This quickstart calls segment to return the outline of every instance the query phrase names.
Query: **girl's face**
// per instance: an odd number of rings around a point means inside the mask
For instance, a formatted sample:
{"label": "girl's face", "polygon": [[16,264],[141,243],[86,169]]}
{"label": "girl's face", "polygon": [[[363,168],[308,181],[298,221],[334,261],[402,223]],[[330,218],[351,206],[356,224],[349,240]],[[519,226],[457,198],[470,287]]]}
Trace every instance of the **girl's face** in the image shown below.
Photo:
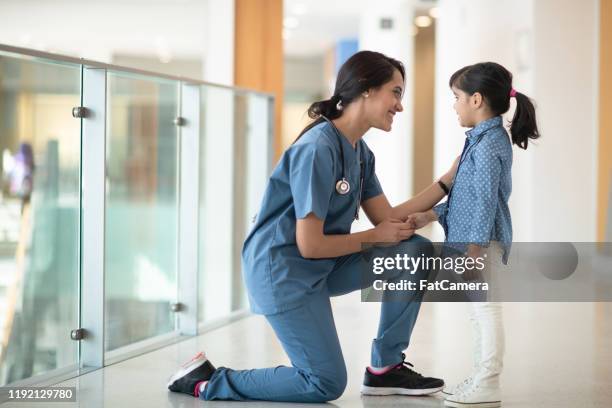
{"label": "girl's face", "polygon": [[476,119],[475,116],[476,110],[480,104],[475,100],[479,94],[470,95],[463,91],[453,86],[451,88],[455,98],[455,102],[453,107],[457,115],[460,126],[465,127],[474,127],[476,123]]}
{"label": "girl's face", "polygon": [[366,94],[369,96],[364,98],[365,117],[366,117],[370,126],[386,131],[390,131],[393,123],[394,115],[398,112],[403,112],[403,107],[401,101],[404,89],[404,82],[401,73],[396,69],[391,80],[378,88],[372,89]]}

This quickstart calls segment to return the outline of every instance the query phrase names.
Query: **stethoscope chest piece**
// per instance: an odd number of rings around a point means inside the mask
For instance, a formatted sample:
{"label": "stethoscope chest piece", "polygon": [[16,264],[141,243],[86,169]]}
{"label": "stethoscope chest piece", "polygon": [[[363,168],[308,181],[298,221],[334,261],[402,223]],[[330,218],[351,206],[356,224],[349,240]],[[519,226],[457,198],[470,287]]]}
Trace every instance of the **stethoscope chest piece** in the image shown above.
{"label": "stethoscope chest piece", "polygon": [[337,181],[336,185],[336,189],[337,193],[341,195],[345,195],[349,193],[350,191],[350,185],[348,181],[343,177],[342,179]]}

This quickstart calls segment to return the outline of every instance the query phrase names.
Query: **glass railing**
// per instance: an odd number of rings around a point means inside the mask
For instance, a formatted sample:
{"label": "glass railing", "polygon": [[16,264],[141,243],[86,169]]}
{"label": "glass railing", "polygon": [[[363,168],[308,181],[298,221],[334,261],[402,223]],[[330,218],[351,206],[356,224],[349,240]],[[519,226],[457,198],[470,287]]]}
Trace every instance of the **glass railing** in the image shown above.
{"label": "glass railing", "polygon": [[179,82],[154,78],[140,77],[113,70],[107,72],[106,169],[105,246],[104,260],[106,299],[105,311],[106,333],[105,349],[109,351],[162,334],[173,332],[175,328],[174,314],[168,307],[177,297],[179,170],[178,166],[179,128],[173,122],[179,111]]}
{"label": "glass railing", "polygon": [[271,162],[273,97],[266,94],[0,45],[0,350],[0,385],[56,382],[199,333],[243,314],[246,306],[240,268],[240,249],[262,195]]}

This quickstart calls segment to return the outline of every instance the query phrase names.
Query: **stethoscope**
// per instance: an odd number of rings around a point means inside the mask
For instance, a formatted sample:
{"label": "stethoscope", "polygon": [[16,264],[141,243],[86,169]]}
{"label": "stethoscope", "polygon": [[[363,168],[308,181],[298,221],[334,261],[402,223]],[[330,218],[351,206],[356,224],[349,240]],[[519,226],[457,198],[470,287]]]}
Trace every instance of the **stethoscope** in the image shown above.
{"label": "stethoscope", "polygon": [[[339,143],[341,162],[341,166],[342,172],[341,179],[336,182],[335,186],[336,192],[340,195],[346,195],[351,191],[351,187],[346,175],[344,157],[344,152],[342,140],[342,135],[333,122],[326,117],[322,115],[320,116],[331,125],[337,138]],[[363,152],[361,147],[358,143],[360,166],[360,175],[358,199],[354,220],[359,220],[359,212],[364,180],[364,167]]]}

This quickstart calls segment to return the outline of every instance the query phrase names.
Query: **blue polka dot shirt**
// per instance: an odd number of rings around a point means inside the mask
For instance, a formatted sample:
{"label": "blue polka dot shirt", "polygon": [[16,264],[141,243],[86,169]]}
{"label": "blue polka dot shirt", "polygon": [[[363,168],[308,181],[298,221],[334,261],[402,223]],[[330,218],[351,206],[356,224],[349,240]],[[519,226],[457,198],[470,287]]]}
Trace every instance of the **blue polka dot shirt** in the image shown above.
{"label": "blue polka dot shirt", "polygon": [[499,241],[504,248],[503,262],[507,263],[512,237],[512,225],[508,202],[512,187],[511,175],[512,157],[512,147],[509,136],[503,125],[502,116],[497,116],[481,122],[466,132],[467,138],[459,167],[447,201],[437,205],[433,209],[446,233],[446,242],[458,244],[459,249],[466,251],[468,243],[487,247],[490,241]]}

